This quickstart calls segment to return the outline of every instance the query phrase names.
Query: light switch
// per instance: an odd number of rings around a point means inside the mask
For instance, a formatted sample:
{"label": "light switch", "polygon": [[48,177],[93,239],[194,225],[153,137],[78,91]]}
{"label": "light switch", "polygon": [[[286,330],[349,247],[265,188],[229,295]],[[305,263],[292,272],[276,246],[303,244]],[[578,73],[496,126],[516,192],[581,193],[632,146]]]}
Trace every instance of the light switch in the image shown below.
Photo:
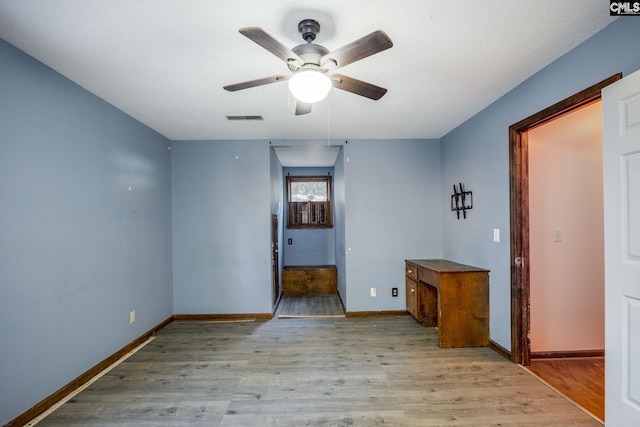
{"label": "light switch", "polygon": [[562,230],[558,229],[554,229],[553,232],[553,241],[556,242],[561,242],[562,240]]}
{"label": "light switch", "polygon": [[494,228],[493,231],[493,241],[496,242],[500,242],[500,229]]}

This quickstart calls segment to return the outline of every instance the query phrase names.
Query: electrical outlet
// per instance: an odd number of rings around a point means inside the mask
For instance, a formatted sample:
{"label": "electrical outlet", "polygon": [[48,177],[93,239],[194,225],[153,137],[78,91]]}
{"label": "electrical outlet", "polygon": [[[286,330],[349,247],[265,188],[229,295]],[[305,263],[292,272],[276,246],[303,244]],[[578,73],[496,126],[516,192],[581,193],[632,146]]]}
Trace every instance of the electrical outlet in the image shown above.
{"label": "electrical outlet", "polygon": [[370,293],[371,297],[376,297],[377,292],[376,288],[371,288]]}
{"label": "electrical outlet", "polygon": [[135,310],[130,312],[130,322],[131,324],[135,323],[136,318],[135,311]]}
{"label": "electrical outlet", "polygon": [[392,297],[398,297],[398,288],[394,288],[396,287],[392,288]]}

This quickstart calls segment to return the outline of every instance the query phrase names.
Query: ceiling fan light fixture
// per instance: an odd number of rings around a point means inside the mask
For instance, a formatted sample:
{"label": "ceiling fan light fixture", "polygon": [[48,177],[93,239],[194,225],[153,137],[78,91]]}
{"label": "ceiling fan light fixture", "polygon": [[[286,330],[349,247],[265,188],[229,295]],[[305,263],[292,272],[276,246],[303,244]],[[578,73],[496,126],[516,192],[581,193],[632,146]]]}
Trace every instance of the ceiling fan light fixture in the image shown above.
{"label": "ceiling fan light fixture", "polygon": [[327,96],[332,86],[331,79],[325,74],[313,68],[308,68],[296,72],[289,80],[288,86],[291,93],[298,101],[311,104],[321,101]]}

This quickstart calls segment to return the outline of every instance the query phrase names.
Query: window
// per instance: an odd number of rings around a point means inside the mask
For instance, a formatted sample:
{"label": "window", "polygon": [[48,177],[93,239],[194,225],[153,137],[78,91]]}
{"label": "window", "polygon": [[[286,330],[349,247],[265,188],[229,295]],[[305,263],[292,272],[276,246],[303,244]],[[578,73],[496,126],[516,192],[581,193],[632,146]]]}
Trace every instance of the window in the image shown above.
{"label": "window", "polygon": [[287,228],[333,228],[332,215],[331,176],[286,176],[287,200]]}

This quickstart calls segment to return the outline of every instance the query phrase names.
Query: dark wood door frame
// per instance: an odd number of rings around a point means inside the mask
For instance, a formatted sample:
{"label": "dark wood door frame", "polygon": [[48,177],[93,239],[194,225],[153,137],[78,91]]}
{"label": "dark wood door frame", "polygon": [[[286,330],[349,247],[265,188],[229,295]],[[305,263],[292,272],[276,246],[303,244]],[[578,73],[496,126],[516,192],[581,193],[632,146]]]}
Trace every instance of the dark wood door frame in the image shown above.
{"label": "dark wood door frame", "polygon": [[277,214],[271,214],[271,246],[272,276],[272,281],[273,307],[274,313],[281,293],[280,287],[279,264],[279,240],[278,235],[279,231],[278,218]]}
{"label": "dark wood door frame", "polygon": [[530,293],[529,248],[529,219],[528,146],[527,131],[600,99],[601,89],[622,78],[622,73],[618,73],[517,123],[509,127],[510,173],[510,205],[511,259],[511,360],[527,367],[530,363]]}

